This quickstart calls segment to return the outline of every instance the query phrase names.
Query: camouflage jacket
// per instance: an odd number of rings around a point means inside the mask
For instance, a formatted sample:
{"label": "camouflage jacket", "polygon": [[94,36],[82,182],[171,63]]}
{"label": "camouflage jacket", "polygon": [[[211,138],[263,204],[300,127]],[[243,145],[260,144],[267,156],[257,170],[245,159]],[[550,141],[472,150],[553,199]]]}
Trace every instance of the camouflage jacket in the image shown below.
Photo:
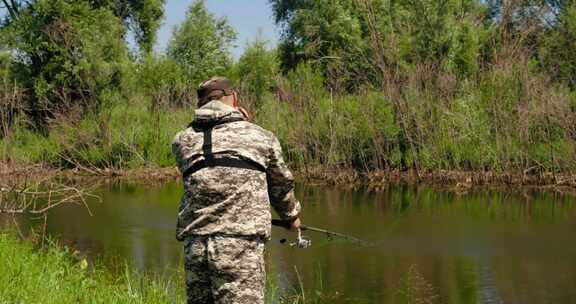
{"label": "camouflage jacket", "polygon": [[196,110],[194,120],[190,126],[175,136],[172,148],[180,171],[183,175],[184,191],[178,216],[177,229],[177,239],[182,240],[188,235],[208,235],[215,234],[232,235],[270,237],[271,223],[270,204],[282,219],[291,219],[299,215],[300,205],[294,195],[294,178],[283,160],[281,147],[275,136],[270,132],[256,125],[244,120],[244,116],[237,110],[219,101],[215,100]]}

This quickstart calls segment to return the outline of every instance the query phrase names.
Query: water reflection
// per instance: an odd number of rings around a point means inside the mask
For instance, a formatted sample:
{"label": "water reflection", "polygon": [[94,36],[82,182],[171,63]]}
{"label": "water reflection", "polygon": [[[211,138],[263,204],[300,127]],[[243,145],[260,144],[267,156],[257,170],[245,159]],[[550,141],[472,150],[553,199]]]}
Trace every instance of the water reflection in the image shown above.
{"label": "water reflection", "polygon": [[[483,190],[461,195],[428,187],[392,186],[385,191],[375,193],[363,190],[347,191],[324,187],[298,187],[298,195],[304,203],[304,223],[378,242],[378,246],[362,247],[336,240],[329,241],[323,235],[307,234],[313,241],[312,248],[303,250],[280,244],[278,239],[294,237],[281,230],[274,230],[274,238],[268,245],[267,261],[278,284],[288,289],[297,284],[296,268],[307,290],[321,289],[333,303],[398,303],[409,292],[437,303],[576,303],[576,251],[576,208],[571,197],[534,191],[516,192],[497,190]],[[110,184],[99,188],[102,203],[90,202],[91,216],[82,207],[72,206],[54,210],[48,219],[48,232],[93,258],[104,259],[107,263],[116,264],[118,260],[127,259],[139,270],[166,273],[181,266],[181,246],[174,238],[175,217],[181,189],[179,184],[171,183],[160,187]],[[407,290],[407,281],[421,289]],[[19,218],[20,223],[31,225],[30,220]]]}

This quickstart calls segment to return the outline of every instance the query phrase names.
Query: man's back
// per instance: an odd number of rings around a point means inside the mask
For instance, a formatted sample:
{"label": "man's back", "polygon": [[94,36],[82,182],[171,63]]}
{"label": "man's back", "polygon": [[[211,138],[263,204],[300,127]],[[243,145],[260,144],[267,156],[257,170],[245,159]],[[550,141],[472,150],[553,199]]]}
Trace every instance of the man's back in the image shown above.
{"label": "man's back", "polygon": [[216,234],[234,236],[259,236],[265,239],[270,237],[270,202],[282,218],[295,218],[300,211],[300,207],[293,195],[293,177],[285,165],[281,155],[281,149],[275,135],[252,123],[245,121],[242,114],[234,108],[215,100],[197,110],[194,121],[190,127],[176,135],[173,145],[173,151],[176,156],[179,169],[183,173],[185,190],[179,213],[177,235],[180,240],[186,235],[211,235]]}

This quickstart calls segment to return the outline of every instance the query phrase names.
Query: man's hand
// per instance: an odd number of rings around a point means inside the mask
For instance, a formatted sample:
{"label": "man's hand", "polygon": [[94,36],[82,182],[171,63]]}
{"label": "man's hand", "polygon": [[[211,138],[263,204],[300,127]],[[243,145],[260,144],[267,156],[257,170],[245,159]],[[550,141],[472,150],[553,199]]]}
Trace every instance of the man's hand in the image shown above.
{"label": "man's hand", "polygon": [[301,227],[301,221],[298,216],[296,218],[292,220],[288,219],[272,219],[271,223],[272,223],[273,226],[281,227],[288,230],[293,232],[297,232]]}
{"label": "man's hand", "polygon": [[299,218],[296,218],[292,223],[290,229],[293,232],[297,232],[300,228],[301,222]]}

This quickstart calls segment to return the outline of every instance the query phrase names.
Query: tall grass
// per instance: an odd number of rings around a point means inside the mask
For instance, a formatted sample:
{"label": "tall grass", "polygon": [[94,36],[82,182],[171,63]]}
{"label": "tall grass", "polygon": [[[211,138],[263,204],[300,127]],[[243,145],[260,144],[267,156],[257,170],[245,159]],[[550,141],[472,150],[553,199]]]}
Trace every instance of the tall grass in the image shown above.
{"label": "tall grass", "polygon": [[[59,168],[79,168],[94,172],[104,169],[120,170],[143,167],[166,167],[174,165],[170,149],[171,141],[176,132],[185,127],[192,119],[192,106],[194,103],[195,91],[176,63],[164,57],[148,57],[139,62],[130,63],[125,67],[127,71],[122,76],[120,89],[109,88],[100,95],[98,106],[73,108],[61,113],[55,113],[44,129],[38,130],[31,119],[20,108],[17,116],[8,123],[6,119],[1,119],[7,131],[0,135],[0,161],[21,164],[36,164],[40,163]],[[4,117],[13,96],[10,86],[0,87],[0,113]],[[25,103],[19,99],[20,105]]]}
{"label": "tall grass", "polygon": [[381,90],[366,89],[355,95],[336,95],[324,89],[322,76],[305,65],[292,72],[279,85],[280,97],[269,95],[258,112],[257,122],[277,133],[284,145],[291,163],[299,167],[318,166],[331,169],[354,168],[361,171],[406,169],[445,170],[571,172],[576,166],[576,130],[573,123],[576,119],[576,95],[566,87],[552,82],[545,75],[530,70],[527,64],[516,62],[509,65],[495,67],[481,74],[477,80],[457,81],[451,74],[423,66],[409,74],[402,83],[391,84]]}
{"label": "tall grass", "polygon": [[0,158],[5,161],[20,163],[44,163],[55,167],[66,168],[83,168],[90,170],[106,168],[113,169],[126,169],[150,166],[156,166],[165,167],[173,165],[173,158],[170,148],[172,138],[175,133],[187,125],[192,118],[192,112],[186,108],[179,108],[175,110],[168,108],[160,110],[150,111],[150,103],[136,99],[128,101],[121,100],[111,103],[109,107],[96,112],[88,113],[77,119],[66,117],[53,121],[50,128],[49,134],[45,136],[23,126],[14,128],[10,136],[0,139]]}

